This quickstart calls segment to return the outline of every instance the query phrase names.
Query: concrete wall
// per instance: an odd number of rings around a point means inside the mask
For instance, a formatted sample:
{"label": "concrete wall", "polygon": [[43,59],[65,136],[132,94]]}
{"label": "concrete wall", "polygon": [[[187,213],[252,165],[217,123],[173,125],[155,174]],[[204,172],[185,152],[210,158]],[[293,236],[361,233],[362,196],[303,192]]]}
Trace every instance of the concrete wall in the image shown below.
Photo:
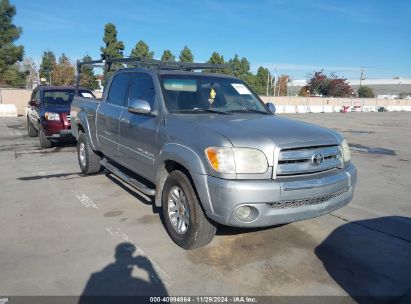
{"label": "concrete wall", "polygon": [[27,106],[31,96],[32,90],[20,89],[19,89],[0,88],[0,103],[3,104],[13,104],[17,107],[17,111],[18,115],[25,115]]}
{"label": "concrete wall", "polygon": [[[0,104],[13,104],[17,107],[17,111],[18,115],[25,115],[26,113],[26,109],[31,96],[32,90],[20,89],[0,88]],[[101,98],[102,93],[98,92],[94,92],[96,96],[96,97]]]}
{"label": "concrete wall", "polygon": [[384,107],[391,106],[411,106],[411,100],[404,99],[388,100],[372,98],[340,98],[302,97],[287,96],[281,97],[275,97],[259,96],[266,103],[270,101],[277,105],[316,105],[321,106],[325,105],[336,106],[380,106]]}
{"label": "concrete wall", "polygon": [[[396,100],[383,100],[372,98],[330,98],[308,97],[310,98],[302,97],[293,97],[289,96],[281,97],[274,97],[260,96],[265,103],[270,101],[277,105],[291,105],[295,106],[299,105],[338,106],[352,106],[356,107],[369,106],[381,106],[385,107],[390,106],[411,106],[411,100],[402,99]],[[20,89],[16,89],[0,88],[0,103],[5,104],[14,104],[17,108],[18,115],[25,115],[25,110],[31,95],[32,90]],[[101,97],[101,93],[96,93],[96,97]]]}

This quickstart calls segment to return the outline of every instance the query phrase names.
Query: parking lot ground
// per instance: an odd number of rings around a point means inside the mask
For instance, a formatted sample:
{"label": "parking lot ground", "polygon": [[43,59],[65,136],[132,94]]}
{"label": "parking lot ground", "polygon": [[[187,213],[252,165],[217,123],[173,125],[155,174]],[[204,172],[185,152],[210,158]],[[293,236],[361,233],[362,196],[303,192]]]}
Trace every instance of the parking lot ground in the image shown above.
{"label": "parking lot ground", "polygon": [[[172,295],[274,295],[351,296],[346,298],[358,303],[377,303],[381,301],[402,301],[401,296],[411,292],[411,113],[334,113],[290,115],[288,117],[322,125],[340,131],[352,147],[352,160],[358,168],[359,178],[354,200],[347,206],[330,214],[317,218],[276,227],[249,230],[220,227],[216,237],[209,246],[192,251],[186,251],[176,246],[167,235],[157,210],[151,205],[151,199],[140,194],[110,175],[82,176],[78,171],[76,146],[62,145],[49,149],[39,149],[38,138],[28,138],[25,118],[0,118],[0,220],[2,231],[0,235],[0,296],[8,296],[111,295],[167,294]],[[128,244],[133,244],[137,250],[131,252]],[[379,297],[372,300],[360,296]]]}

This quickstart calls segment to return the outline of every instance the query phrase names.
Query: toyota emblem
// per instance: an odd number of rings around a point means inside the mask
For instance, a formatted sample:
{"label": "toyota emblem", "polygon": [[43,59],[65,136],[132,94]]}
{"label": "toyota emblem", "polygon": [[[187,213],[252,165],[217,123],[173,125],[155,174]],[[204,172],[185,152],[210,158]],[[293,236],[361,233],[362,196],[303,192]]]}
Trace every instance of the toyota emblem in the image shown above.
{"label": "toyota emblem", "polygon": [[323,155],[319,153],[314,153],[311,158],[311,160],[312,164],[317,165],[317,166],[323,163],[324,159]]}

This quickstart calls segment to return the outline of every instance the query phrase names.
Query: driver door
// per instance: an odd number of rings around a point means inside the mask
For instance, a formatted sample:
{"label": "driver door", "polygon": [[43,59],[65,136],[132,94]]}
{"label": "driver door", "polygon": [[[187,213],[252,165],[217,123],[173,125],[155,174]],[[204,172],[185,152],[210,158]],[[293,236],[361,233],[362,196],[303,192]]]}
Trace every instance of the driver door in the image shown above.
{"label": "driver door", "polygon": [[[119,148],[121,163],[129,169],[150,180],[154,180],[154,163],[158,150],[156,145],[157,137],[157,130],[160,119],[152,114],[145,114],[131,113],[126,109],[121,113],[120,126],[120,131]],[[129,95],[127,101],[127,107],[129,101],[137,99],[142,99],[147,101],[154,112],[157,106],[155,100],[156,94],[153,79],[148,73],[132,73],[131,78]]]}

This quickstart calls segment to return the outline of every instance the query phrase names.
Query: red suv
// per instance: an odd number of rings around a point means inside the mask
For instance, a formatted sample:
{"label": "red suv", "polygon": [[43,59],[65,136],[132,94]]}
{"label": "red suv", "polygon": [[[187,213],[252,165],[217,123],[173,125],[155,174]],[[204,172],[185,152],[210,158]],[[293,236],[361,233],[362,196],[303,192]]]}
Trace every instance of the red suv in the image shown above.
{"label": "red suv", "polygon": [[[75,87],[63,86],[45,86],[41,85],[34,89],[28,104],[27,121],[28,133],[30,137],[39,137],[40,141],[40,146],[43,148],[50,148],[55,141],[75,141],[75,139],[71,133],[70,110],[70,106],[74,96],[75,91]],[[96,98],[91,91],[80,87],[78,95],[87,98]]]}

